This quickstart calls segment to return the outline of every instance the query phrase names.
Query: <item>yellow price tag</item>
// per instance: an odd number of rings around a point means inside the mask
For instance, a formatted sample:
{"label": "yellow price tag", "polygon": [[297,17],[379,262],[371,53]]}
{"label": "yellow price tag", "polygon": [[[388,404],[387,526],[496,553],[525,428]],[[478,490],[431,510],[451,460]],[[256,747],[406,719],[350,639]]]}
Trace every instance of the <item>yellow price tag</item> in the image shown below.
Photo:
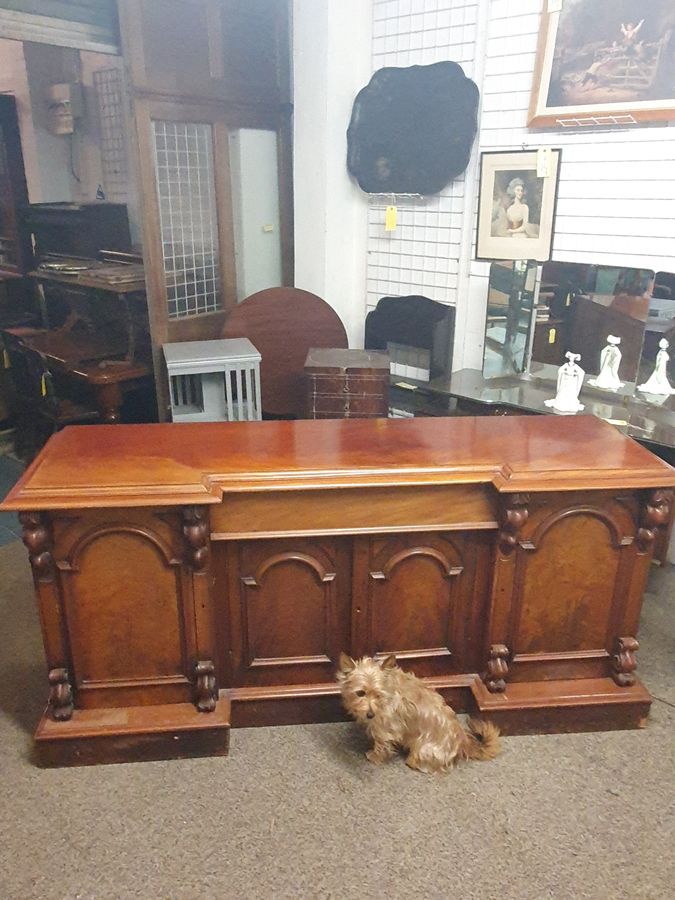
{"label": "yellow price tag", "polygon": [[556,339],[556,329],[554,328],[550,328],[549,330],[548,339],[548,343],[550,344],[554,344]]}
{"label": "yellow price tag", "polygon": [[3,349],[3,367],[8,370],[11,366],[9,356],[6,349]]}
{"label": "yellow price tag", "polygon": [[397,206],[387,206],[385,213],[385,231],[392,231],[396,229],[397,221]]}
{"label": "yellow price tag", "polygon": [[43,373],[41,377],[41,394],[43,398],[47,395],[47,391],[46,378],[45,374]]}

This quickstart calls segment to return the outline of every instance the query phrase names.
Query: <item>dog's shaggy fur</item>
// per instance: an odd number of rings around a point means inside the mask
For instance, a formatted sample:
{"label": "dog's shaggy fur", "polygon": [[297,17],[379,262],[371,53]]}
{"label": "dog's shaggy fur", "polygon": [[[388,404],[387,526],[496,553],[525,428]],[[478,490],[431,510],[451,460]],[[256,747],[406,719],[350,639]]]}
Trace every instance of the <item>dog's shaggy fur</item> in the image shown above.
{"label": "dog's shaggy fur", "polygon": [[399,747],[407,751],[406,765],[425,773],[445,772],[461,759],[485,760],[494,758],[500,751],[499,731],[492,723],[468,720],[468,730],[464,730],[454,711],[447,705],[439,693],[412,674],[405,672],[397,666],[395,656],[391,655],[380,662],[368,656],[356,661],[342,652],[337,676],[345,709],[366,731],[373,741],[373,748],[365,755],[372,763],[381,763],[393,756]]}

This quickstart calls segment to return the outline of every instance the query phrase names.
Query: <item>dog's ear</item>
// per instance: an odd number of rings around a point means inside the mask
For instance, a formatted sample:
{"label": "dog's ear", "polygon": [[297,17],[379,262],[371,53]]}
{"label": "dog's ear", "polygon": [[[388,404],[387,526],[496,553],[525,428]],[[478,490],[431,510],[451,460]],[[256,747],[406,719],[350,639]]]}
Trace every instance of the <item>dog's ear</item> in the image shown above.
{"label": "dog's ear", "polygon": [[343,652],[340,653],[339,661],[340,671],[344,673],[348,673],[354,670],[356,666],[355,661],[349,656]]}
{"label": "dog's ear", "polygon": [[386,658],[382,660],[380,664],[382,669],[392,668],[396,667],[396,659],[395,654],[389,654]]}

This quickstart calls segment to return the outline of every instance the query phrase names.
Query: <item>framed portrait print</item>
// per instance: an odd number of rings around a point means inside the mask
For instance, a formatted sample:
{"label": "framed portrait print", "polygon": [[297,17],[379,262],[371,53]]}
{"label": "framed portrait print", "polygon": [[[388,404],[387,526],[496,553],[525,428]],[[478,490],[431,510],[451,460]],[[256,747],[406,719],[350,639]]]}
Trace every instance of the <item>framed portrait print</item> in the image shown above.
{"label": "framed portrait print", "polygon": [[630,124],[642,121],[675,119],[675,18],[673,0],[613,0],[609,3],[598,0],[544,0],[528,123],[530,127]]}
{"label": "framed portrait print", "polygon": [[544,262],[550,258],[556,202],[561,150],[548,148],[537,151],[488,152],[481,154],[481,161],[476,254],[476,259],[504,260],[531,259]]}

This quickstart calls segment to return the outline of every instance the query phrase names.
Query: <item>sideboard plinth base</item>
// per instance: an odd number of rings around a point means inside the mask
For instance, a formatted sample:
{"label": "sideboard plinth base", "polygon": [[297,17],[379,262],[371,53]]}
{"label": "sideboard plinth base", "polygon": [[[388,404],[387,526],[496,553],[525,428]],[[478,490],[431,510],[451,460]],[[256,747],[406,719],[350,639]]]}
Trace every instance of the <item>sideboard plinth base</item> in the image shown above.
{"label": "sideboard plinth base", "polygon": [[611,678],[592,679],[574,679],[533,683],[521,682],[508,684],[504,693],[490,693],[481,680],[476,679],[472,689],[477,707],[476,714],[495,723],[505,735],[540,733],[565,733],[607,730],[626,730],[646,727],[652,696],[639,681],[629,687],[618,687]]}
{"label": "sideboard plinth base", "polygon": [[[225,691],[232,704],[232,728],[321,723],[345,721],[348,717],[342,706],[338,685],[333,683],[253,687],[237,687]],[[441,693],[447,703],[459,714],[475,708],[470,688],[478,676],[462,674],[422,679]]]}
{"label": "sideboard plinth base", "polygon": [[68,721],[55,721],[45,712],[35,733],[36,762],[43,767],[76,766],[104,763],[118,763],[164,759],[227,755],[229,747],[230,717],[230,703],[228,697],[220,697],[213,712],[200,712],[190,703],[98,709],[76,709]]}

